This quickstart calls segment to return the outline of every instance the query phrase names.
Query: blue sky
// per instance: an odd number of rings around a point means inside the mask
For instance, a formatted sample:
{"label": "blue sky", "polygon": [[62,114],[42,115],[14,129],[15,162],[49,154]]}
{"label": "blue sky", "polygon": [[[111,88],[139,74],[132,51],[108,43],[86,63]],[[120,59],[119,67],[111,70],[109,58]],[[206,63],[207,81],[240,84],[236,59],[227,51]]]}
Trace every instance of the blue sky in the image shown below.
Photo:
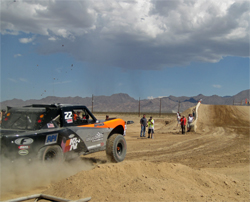
{"label": "blue sky", "polygon": [[249,89],[249,32],[250,2],[229,0],[213,1],[194,0],[160,1],[108,1],[46,1],[12,1],[1,1],[1,101],[17,98],[25,100],[32,99],[40,99],[48,96],[71,97],[77,96],[84,97],[103,95],[108,96],[117,93],[125,93],[137,99],[155,98],[161,96],[195,96],[201,93],[208,96],[216,94],[221,96],[234,95],[243,90]]}

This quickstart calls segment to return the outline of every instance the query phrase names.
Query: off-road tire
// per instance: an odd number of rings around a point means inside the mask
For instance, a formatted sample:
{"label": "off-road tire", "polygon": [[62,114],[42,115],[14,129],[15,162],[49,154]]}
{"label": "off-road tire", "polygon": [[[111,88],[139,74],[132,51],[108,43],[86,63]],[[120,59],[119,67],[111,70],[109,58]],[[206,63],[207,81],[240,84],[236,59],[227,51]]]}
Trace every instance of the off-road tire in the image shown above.
{"label": "off-road tire", "polygon": [[41,148],[38,152],[38,156],[37,154],[38,160],[39,160],[44,163],[52,163],[56,162],[57,163],[62,162],[66,159],[64,159],[64,155],[62,150],[60,146],[56,145],[51,145],[53,146],[48,146]]}
{"label": "off-road tire", "polygon": [[113,134],[107,141],[106,149],[106,153],[108,161],[111,162],[117,163],[123,161],[125,159],[127,147],[125,138],[120,134]]}

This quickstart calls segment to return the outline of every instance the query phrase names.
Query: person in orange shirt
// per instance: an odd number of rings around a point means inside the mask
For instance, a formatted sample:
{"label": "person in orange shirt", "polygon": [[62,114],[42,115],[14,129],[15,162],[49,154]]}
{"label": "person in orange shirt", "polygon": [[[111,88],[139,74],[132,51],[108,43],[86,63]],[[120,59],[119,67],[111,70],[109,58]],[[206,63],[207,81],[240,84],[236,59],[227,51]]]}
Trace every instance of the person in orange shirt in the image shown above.
{"label": "person in orange shirt", "polygon": [[73,115],[74,121],[77,121],[82,120],[81,116],[81,112],[79,111],[76,112],[78,113],[73,112],[74,114]]}
{"label": "person in orange shirt", "polygon": [[77,121],[78,116],[74,111],[73,114],[74,112],[73,117],[74,121]]}
{"label": "person in orange shirt", "polygon": [[180,119],[181,123],[182,134],[185,134],[186,120],[185,116],[182,116],[181,121]]}

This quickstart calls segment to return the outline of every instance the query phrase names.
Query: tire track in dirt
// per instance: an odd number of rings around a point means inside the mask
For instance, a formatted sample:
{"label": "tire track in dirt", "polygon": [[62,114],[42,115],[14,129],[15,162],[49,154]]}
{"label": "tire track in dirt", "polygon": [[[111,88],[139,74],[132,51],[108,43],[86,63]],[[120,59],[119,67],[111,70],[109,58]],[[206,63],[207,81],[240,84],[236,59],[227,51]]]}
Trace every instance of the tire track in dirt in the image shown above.
{"label": "tire track in dirt", "polygon": [[[164,121],[160,122],[157,130],[156,131],[156,138],[155,142],[150,142],[144,141],[144,146],[139,149],[134,149],[137,146],[134,146],[132,151],[128,150],[127,158],[131,160],[138,159],[142,159],[152,161],[159,160],[163,160],[171,162],[179,162],[183,163],[183,159],[191,159],[196,160],[200,157],[203,157],[199,160],[206,162],[206,157],[222,162],[227,160],[225,159],[221,160],[217,156],[224,153],[226,157],[238,156],[239,153],[243,155],[244,162],[248,162],[246,156],[248,152],[246,140],[249,141],[249,139],[243,140],[246,138],[245,135],[249,134],[249,124],[245,119],[250,115],[247,111],[248,108],[240,108],[233,106],[222,106],[200,105],[199,113],[200,117],[198,123],[198,129],[199,133],[194,134],[192,133],[188,133],[189,137],[180,135],[175,136],[171,133],[165,131],[173,131],[175,123],[172,123],[168,125],[164,125]],[[179,140],[175,142],[168,141],[175,137]],[[136,142],[130,139],[128,144],[136,144]],[[189,166],[192,164],[197,167],[197,163],[193,162],[188,164]],[[243,143],[239,148],[239,141]],[[242,112],[244,112],[244,116],[242,116]],[[157,132],[161,132],[161,134],[157,134]],[[232,150],[236,147],[236,151]],[[241,133],[238,133],[240,129]],[[174,133],[178,135],[178,132]],[[235,162],[240,162],[236,160]],[[230,150],[234,151],[230,152]]]}

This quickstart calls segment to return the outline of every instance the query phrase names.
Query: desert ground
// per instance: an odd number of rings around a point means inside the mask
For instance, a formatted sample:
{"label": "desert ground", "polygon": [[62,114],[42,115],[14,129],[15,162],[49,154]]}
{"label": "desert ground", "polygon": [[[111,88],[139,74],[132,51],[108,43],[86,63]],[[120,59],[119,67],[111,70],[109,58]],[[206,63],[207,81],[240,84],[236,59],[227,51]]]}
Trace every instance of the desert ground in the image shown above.
{"label": "desert ground", "polygon": [[[105,151],[84,156],[56,167],[50,167],[42,165],[21,165],[16,168],[11,168],[1,165],[1,201],[34,194],[43,193],[73,200],[90,197],[92,201],[250,201],[250,168],[249,159],[250,149],[249,145],[250,129],[250,106],[201,105],[197,110],[198,116],[196,120],[196,132],[192,131],[182,135],[180,129],[177,125],[176,116],[154,115],[155,125],[155,132],[154,139],[140,138],[140,126],[139,121],[141,117],[137,115],[110,115],[110,117],[119,117],[125,120],[133,120],[135,124],[127,125],[127,132],[125,138],[127,142],[127,154],[125,160],[120,163],[107,163]],[[193,108],[190,108],[181,114],[187,116]],[[98,115],[97,118],[104,119],[104,115]],[[146,114],[147,119],[151,114]]]}

